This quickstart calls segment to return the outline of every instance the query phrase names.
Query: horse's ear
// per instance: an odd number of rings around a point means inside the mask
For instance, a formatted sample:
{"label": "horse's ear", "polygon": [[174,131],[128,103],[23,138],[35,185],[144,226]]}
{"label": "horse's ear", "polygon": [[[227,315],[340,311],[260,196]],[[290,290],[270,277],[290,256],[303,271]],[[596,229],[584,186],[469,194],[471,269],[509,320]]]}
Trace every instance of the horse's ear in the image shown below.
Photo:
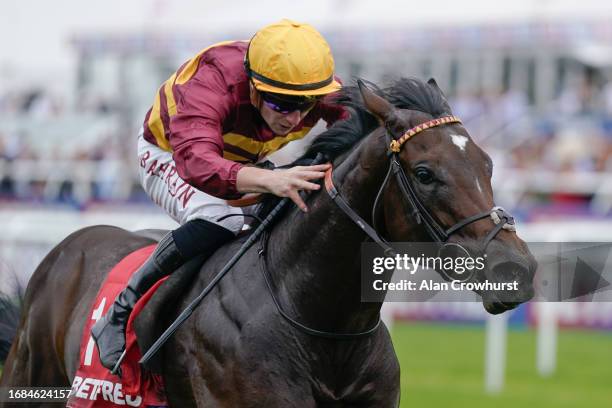
{"label": "horse's ear", "polygon": [[427,82],[427,83],[438,91],[442,97],[444,105],[446,109],[448,114],[452,113],[452,111],[446,97],[444,93],[438,85],[435,79],[432,76]]}
{"label": "horse's ear", "polygon": [[381,124],[385,124],[393,117],[394,107],[391,103],[368,88],[362,80],[358,80],[357,83],[365,105],[368,111],[374,115],[380,120]]}
{"label": "horse's ear", "polygon": [[430,85],[436,88],[441,92],[442,92],[437,83],[435,79],[432,77],[426,82]]}

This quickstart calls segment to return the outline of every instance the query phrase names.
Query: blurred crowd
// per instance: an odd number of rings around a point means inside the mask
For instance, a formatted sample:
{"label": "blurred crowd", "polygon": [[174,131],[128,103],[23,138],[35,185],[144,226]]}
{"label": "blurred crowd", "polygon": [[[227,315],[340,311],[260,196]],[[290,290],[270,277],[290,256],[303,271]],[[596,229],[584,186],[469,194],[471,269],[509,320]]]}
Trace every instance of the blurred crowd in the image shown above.
{"label": "blurred crowd", "polygon": [[[39,90],[1,95],[0,96],[0,134],[0,200],[54,203],[64,203],[82,207],[94,202],[106,201],[117,202],[146,201],[136,178],[137,169],[134,160],[134,129],[137,125],[127,125],[114,105],[101,98],[89,98],[77,104],[78,108],[69,110],[61,100]],[[543,109],[531,106],[527,95],[516,90],[475,94],[460,93],[449,99],[455,114],[461,117],[473,137],[493,158],[496,170],[522,172],[535,176],[539,174],[612,173],[612,83],[598,87],[585,82],[561,91],[555,100]],[[73,128],[58,139],[61,143],[51,144],[45,141],[45,125],[71,115],[86,115],[115,125],[88,132],[87,142],[81,140],[80,128]],[[595,192],[573,191],[570,187],[569,191],[529,191],[530,197],[537,197],[539,203],[572,202],[588,204]],[[31,122],[41,123],[35,135],[27,125]]]}
{"label": "blurred crowd", "polygon": [[598,90],[594,85],[585,82],[562,91],[557,99],[543,109],[535,110],[529,105],[527,94],[512,90],[502,93],[478,94],[463,94],[451,99],[450,104],[456,114],[465,119],[467,127],[475,138],[485,149],[504,150],[503,167],[534,171],[571,172],[612,172],[612,82]]}
{"label": "blurred crowd", "polygon": [[120,116],[113,104],[101,98],[82,98],[73,109],[67,109],[65,103],[59,98],[40,90],[18,93],[10,93],[0,96],[0,186],[0,200],[68,204],[82,208],[93,202],[104,201],[129,201],[140,200],[142,195],[135,178],[135,169],[132,165],[134,148],[126,135],[127,131],[122,129]]}
{"label": "blurred crowd", "polygon": [[502,93],[460,94],[450,100],[454,113],[464,119],[467,128],[476,140],[492,157],[495,165],[494,176],[494,186],[500,191],[506,190],[506,198],[514,196],[509,202],[523,210],[523,216],[545,216],[557,214],[596,215],[608,215],[612,213],[612,187],[610,183],[612,171],[612,81],[600,87],[586,80],[561,91],[556,99],[542,108],[536,109],[530,105],[528,95],[512,89]]}

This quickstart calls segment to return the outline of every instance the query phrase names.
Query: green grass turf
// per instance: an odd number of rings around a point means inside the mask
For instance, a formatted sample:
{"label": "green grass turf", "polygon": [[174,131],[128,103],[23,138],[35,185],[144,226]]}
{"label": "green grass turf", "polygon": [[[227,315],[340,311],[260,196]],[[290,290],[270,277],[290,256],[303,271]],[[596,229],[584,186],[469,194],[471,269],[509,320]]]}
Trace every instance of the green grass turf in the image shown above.
{"label": "green grass turf", "polygon": [[551,377],[543,378],[538,375],[535,364],[536,354],[536,336],[534,330],[520,329],[509,329],[505,388],[497,395],[487,395],[484,390],[484,354],[485,334],[483,325],[445,325],[421,323],[403,323],[394,325],[392,332],[395,349],[401,365],[401,407],[420,407],[519,408],[533,406],[538,408],[553,407],[612,407],[612,333],[606,332],[561,330],[558,340],[557,370]]}

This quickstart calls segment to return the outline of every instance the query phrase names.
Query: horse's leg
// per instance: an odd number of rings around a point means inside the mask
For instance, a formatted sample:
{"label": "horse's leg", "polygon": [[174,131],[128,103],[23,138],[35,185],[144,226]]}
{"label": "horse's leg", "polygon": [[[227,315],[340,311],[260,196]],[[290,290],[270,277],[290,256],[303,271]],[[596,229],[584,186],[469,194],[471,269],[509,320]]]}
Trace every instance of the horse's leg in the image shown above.
{"label": "horse's leg", "polygon": [[355,382],[352,386],[352,392],[346,396],[346,406],[350,406],[366,408],[399,408],[400,396],[400,366],[387,329],[384,325],[376,337],[368,353],[363,353],[366,357],[363,361],[359,361],[349,370],[354,373]]}

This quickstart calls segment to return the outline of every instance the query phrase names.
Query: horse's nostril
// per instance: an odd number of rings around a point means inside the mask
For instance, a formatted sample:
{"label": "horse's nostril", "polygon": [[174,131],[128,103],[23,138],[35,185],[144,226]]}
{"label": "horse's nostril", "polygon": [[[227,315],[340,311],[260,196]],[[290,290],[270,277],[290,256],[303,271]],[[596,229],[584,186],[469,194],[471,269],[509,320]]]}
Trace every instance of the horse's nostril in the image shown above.
{"label": "horse's nostril", "polygon": [[508,261],[506,262],[502,262],[497,264],[492,267],[493,277],[496,281],[501,282],[505,282],[516,281],[520,279],[524,276],[526,276],[527,270],[524,266],[515,262]]}
{"label": "horse's nostril", "polygon": [[530,281],[530,275],[528,267],[524,264],[511,261],[505,261],[493,265],[487,275],[490,280],[499,283],[510,284],[504,290],[496,291],[495,295],[499,301],[503,303],[507,306],[515,306],[520,303],[530,300],[533,296],[533,288]]}

